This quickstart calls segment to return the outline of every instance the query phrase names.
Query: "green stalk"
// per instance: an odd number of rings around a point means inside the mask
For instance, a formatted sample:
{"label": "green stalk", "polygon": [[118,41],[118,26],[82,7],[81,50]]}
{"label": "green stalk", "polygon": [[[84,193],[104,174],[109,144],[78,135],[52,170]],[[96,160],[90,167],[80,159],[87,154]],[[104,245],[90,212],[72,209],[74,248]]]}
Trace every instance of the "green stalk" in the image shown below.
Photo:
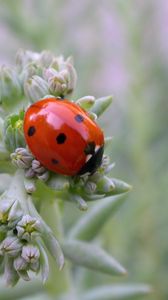
{"label": "green stalk", "polygon": [[[49,257],[50,269],[50,274],[49,279],[46,284],[46,287],[49,293],[53,296],[60,296],[65,293],[68,293],[70,296],[73,292],[71,281],[70,266],[66,261],[66,263],[63,269],[64,270],[59,271],[57,266],[54,264],[53,259],[52,257]],[[40,199],[41,203],[41,209],[40,214],[47,224],[49,225],[57,239],[61,242],[64,238],[64,234],[62,225],[61,210],[61,209],[57,200],[56,202],[56,199],[48,199],[44,198],[46,199]],[[53,195],[50,196],[53,197]]]}

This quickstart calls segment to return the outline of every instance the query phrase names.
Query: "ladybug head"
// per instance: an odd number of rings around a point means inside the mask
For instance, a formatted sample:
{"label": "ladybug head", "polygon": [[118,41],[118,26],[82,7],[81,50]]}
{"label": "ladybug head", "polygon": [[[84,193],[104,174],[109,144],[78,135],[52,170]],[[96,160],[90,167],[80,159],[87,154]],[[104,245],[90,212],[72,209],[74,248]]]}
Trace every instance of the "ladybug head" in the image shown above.
{"label": "ladybug head", "polygon": [[104,150],[104,145],[102,145],[98,150],[94,152],[90,158],[80,170],[78,173],[78,175],[82,175],[86,173],[88,173],[93,174],[101,164],[102,163],[102,159]]}

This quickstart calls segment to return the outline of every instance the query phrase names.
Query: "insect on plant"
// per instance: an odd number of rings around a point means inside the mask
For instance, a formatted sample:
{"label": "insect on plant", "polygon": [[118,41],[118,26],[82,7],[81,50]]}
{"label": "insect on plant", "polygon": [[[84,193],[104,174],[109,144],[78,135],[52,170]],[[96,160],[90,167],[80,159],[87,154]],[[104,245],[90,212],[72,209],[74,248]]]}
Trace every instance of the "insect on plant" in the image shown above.
{"label": "insect on plant", "polygon": [[[4,183],[0,191],[0,271],[8,285],[15,286],[21,278],[22,289],[15,288],[12,295],[16,292],[18,297],[31,296],[31,282],[29,291],[25,289],[23,281],[33,281],[33,290],[40,293],[44,289],[39,282],[39,276],[46,287],[46,300],[55,295],[59,299],[105,300],[112,299],[121,299],[121,295],[126,295],[130,299],[137,295],[143,295],[149,292],[149,287],[141,284],[137,285],[126,284],[95,287],[84,292],[82,287],[87,276],[87,269],[115,276],[127,274],[125,268],[114,258],[94,242],[103,226],[124,200],[126,193],[132,188],[127,183],[112,177],[114,164],[106,153],[111,141],[111,137],[106,137],[98,122],[98,117],[108,108],[112,101],[112,97],[108,96],[96,99],[92,96],[85,96],[78,99],[72,98],[72,94],[76,86],[77,76],[71,57],[65,60],[63,56],[56,56],[48,51],[37,53],[21,50],[16,54],[16,67],[1,66],[0,73],[0,175]],[[66,226],[65,222],[76,207],[85,212],[70,225]],[[64,262],[64,258],[70,261],[74,266]],[[2,298],[6,292],[2,287],[1,292]],[[86,271],[81,270],[80,266],[85,267]],[[66,207],[70,208],[67,216]]]}

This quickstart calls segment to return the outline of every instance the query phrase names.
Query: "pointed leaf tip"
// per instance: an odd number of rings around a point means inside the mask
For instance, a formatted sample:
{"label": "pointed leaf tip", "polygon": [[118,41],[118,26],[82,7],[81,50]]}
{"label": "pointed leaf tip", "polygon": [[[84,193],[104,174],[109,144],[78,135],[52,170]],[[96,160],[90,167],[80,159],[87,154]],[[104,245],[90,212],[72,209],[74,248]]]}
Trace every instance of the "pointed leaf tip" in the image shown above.
{"label": "pointed leaf tip", "polygon": [[92,106],[91,111],[91,112],[95,113],[98,117],[99,116],[109,107],[112,102],[112,98],[113,100],[112,96],[108,96],[104,97],[101,98],[97,99],[96,98],[95,104]]}
{"label": "pointed leaf tip", "polygon": [[57,240],[53,234],[48,232],[47,234],[43,235],[43,239],[46,246],[50,253],[56,261],[56,262],[58,266],[59,270],[62,270],[64,266],[64,256],[61,248]]}
{"label": "pointed leaf tip", "polygon": [[69,241],[65,241],[62,243],[62,247],[65,257],[70,260],[75,264],[94,270],[104,273],[112,275],[126,275],[126,271],[124,267],[111,256],[104,251],[104,250],[97,246],[92,244],[75,240],[71,240]]}
{"label": "pointed leaf tip", "polygon": [[88,207],[88,206],[85,200],[78,195],[76,194],[70,194],[69,197],[70,201],[74,202],[81,211],[87,211]]}
{"label": "pointed leaf tip", "polygon": [[121,194],[129,192],[132,188],[132,186],[125,182],[121,180],[114,178],[110,178],[114,185],[114,189],[110,192],[106,194],[107,196],[114,195]]}

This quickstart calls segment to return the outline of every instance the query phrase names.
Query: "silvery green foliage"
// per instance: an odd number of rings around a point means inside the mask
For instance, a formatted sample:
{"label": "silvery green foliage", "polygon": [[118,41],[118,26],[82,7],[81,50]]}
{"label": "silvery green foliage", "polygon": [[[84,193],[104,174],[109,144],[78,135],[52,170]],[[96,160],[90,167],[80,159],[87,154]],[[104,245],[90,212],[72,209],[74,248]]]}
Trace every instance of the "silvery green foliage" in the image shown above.
{"label": "silvery green foliage", "polygon": [[[126,273],[125,268],[101,248],[90,241],[96,237],[105,223],[122,203],[125,198],[125,194],[130,190],[130,185],[120,180],[109,176],[114,166],[105,152],[101,165],[94,174],[72,177],[55,174],[46,169],[32,154],[27,147],[24,137],[23,130],[24,111],[31,103],[47,97],[70,97],[76,86],[77,78],[76,72],[71,57],[65,60],[63,56],[56,56],[48,51],[38,53],[21,50],[16,55],[16,68],[12,69],[3,66],[0,70],[0,102],[1,106],[0,127],[0,151],[1,173],[10,173],[12,183],[1,192],[0,201],[0,271],[5,278],[7,284],[13,286],[21,279],[27,281],[31,279],[32,273],[36,274],[40,272],[43,283],[47,280],[50,269],[48,258],[49,252],[61,271],[64,265],[64,256],[75,265],[83,266],[87,268],[112,275],[122,275]],[[89,212],[82,216],[68,232],[66,237],[62,236],[59,243],[56,237],[54,229],[47,224],[41,214],[41,207],[45,202],[47,207],[55,204],[58,213],[60,203],[69,202],[81,210],[86,211],[88,207],[88,202],[95,201],[95,205],[90,208]],[[97,99],[92,96],[85,96],[75,100],[77,104],[87,111],[91,118],[95,120],[108,108],[112,101],[111,95]],[[96,289],[88,293],[81,299],[100,299]],[[113,299],[108,295],[114,295],[109,286],[104,295],[108,299]],[[105,140],[105,150],[112,140],[108,136]],[[135,288],[131,293],[137,295],[139,290]],[[116,299],[120,299],[120,293],[116,293]]]}

